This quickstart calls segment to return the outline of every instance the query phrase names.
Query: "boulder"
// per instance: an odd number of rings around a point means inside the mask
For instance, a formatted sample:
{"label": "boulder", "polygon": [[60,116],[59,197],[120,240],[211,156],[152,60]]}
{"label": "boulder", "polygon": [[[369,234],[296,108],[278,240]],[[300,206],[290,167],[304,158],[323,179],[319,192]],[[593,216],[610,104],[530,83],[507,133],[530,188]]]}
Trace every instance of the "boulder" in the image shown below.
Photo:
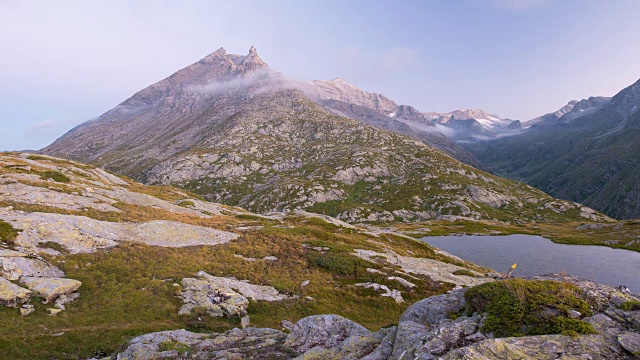
{"label": "boulder", "polygon": [[561,358],[565,359],[632,359],[629,355],[619,352],[616,347],[611,347],[609,342],[601,335],[583,335],[575,337],[556,335],[543,335],[541,336],[531,336],[493,339],[482,341],[472,345],[452,350],[441,358],[446,360],[461,359],[469,360],[502,359],[527,359],[548,360]]}
{"label": "boulder", "polygon": [[617,339],[620,345],[626,350],[635,356],[640,358],[640,334],[636,333],[628,332],[617,335]]}
{"label": "boulder", "polygon": [[20,305],[29,301],[33,292],[16,285],[5,279],[0,277],[0,304],[9,307],[19,307]]}
{"label": "boulder", "polygon": [[21,276],[34,277],[64,277],[65,275],[63,271],[56,267],[41,259],[28,257],[24,254],[16,252],[19,256],[0,256],[0,276],[1,276],[9,280],[18,280]]}
{"label": "boulder", "polygon": [[39,296],[44,298],[43,302],[45,304],[57,299],[59,296],[72,293],[79,289],[82,284],[81,282],[73,279],[63,278],[50,278],[28,277],[21,277],[20,282]]}
{"label": "boulder", "polygon": [[320,347],[326,349],[336,348],[346,339],[350,337],[367,336],[372,334],[372,332],[360,325],[346,318],[336,315],[320,315],[316,316],[309,316],[298,321],[293,327],[285,342],[285,346],[299,353],[304,353],[315,347]]}
{"label": "boulder", "polygon": [[432,296],[417,302],[408,307],[401,317],[399,322],[412,321],[423,325],[436,324],[444,319],[448,319],[450,314],[459,312],[465,307],[466,303],[464,297],[465,289],[458,289],[447,294]]}
{"label": "boulder", "polygon": [[281,347],[286,334],[278,330],[258,328],[231,329],[223,334],[201,334],[180,330],[166,331],[147,334],[132,339],[122,351],[115,356],[117,360],[185,358],[188,353],[190,358],[199,359],[255,359],[259,360],[286,359],[292,358],[291,352]]}

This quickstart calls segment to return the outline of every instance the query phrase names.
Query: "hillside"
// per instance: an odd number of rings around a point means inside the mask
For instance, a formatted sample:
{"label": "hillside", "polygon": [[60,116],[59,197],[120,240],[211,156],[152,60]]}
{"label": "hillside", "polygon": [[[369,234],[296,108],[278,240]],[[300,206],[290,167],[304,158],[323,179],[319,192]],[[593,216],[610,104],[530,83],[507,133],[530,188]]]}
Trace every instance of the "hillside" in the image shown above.
{"label": "hillside", "polygon": [[535,189],[520,183],[493,176],[457,161],[423,142],[329,113],[305,96],[303,92],[289,88],[287,81],[269,69],[252,48],[248,56],[229,55],[221,49],[198,62],[143,90],[97,119],[80,125],[40,152],[48,154],[88,162],[131,177],[147,184],[179,186],[199,194],[209,200],[237,206],[262,213],[298,209],[327,214],[351,223],[370,222],[418,221],[438,219],[489,219],[515,223],[573,221],[607,219],[583,205],[554,199]]}
{"label": "hillside", "polygon": [[[21,359],[79,358],[101,357],[112,353],[133,337],[149,332],[179,329],[220,332],[239,326],[245,313],[253,326],[277,327],[281,320],[297,321],[305,316],[332,313],[348,317],[374,330],[396,321],[409,304],[431,295],[442,293],[457,285],[471,285],[490,281],[489,270],[478,267],[399,234],[355,227],[337,220],[306,213],[282,213],[269,217],[260,216],[241,209],[202,201],[196,196],[174,188],[145,186],[88,165],[33,154],[5,153],[0,156],[0,305],[0,345],[2,358]],[[33,280],[53,284],[56,293],[30,286]],[[222,299],[201,293],[216,289],[226,294]],[[71,289],[54,284],[71,283],[77,286]]]}
{"label": "hillside", "polygon": [[577,110],[580,103],[585,105],[585,115],[577,116],[575,111],[568,112],[558,118],[539,123],[521,135],[489,142],[465,145],[497,174],[526,182],[556,197],[579,202],[619,219],[640,218],[640,109],[640,81],[619,92],[609,101],[605,98],[592,98],[595,108],[586,101],[574,104]]}

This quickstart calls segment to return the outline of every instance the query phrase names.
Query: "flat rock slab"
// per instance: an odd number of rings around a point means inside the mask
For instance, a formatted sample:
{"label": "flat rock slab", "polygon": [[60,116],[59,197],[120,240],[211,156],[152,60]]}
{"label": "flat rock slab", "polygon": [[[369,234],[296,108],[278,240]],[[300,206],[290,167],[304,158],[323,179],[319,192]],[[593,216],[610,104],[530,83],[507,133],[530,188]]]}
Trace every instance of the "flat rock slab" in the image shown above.
{"label": "flat rock slab", "polygon": [[22,256],[0,256],[0,276],[1,276],[9,280],[18,280],[21,276],[40,277],[63,277],[65,276],[64,272],[55,266],[50,264],[44,260],[36,258],[29,258]]}
{"label": "flat rock slab", "polygon": [[63,295],[72,293],[79,289],[82,284],[81,282],[73,279],[61,278],[49,278],[27,277],[21,277],[20,282],[39,296],[44,297],[44,303],[48,303]]}
{"label": "flat rock slab", "polygon": [[292,359],[291,353],[282,347],[282,343],[287,335],[281,331],[271,329],[255,328],[248,328],[244,329],[233,329],[221,334],[201,334],[189,332],[185,330],[177,330],[152,333],[140,336],[131,340],[124,350],[117,355],[117,360],[164,359],[188,358],[193,359],[255,359],[259,360]]}
{"label": "flat rock slab", "polygon": [[217,245],[226,243],[237,238],[238,234],[219,230],[171,221],[153,221],[138,223],[120,223],[101,221],[81,216],[46,213],[26,213],[14,211],[0,210],[0,219],[11,222],[14,227],[22,230],[16,239],[16,243],[26,248],[37,249],[40,243],[52,241],[64,246],[70,254],[85,253],[116,246],[119,242],[130,241],[143,243],[154,246],[171,247],[182,247],[200,245]]}
{"label": "flat rock slab", "polygon": [[32,293],[32,291],[23,288],[12,283],[5,279],[0,277],[0,304],[9,307],[19,307],[20,305],[29,301]]}
{"label": "flat rock slab", "polygon": [[640,357],[640,334],[630,332],[626,332],[617,336],[618,341],[623,348],[631,353],[635,356]]}

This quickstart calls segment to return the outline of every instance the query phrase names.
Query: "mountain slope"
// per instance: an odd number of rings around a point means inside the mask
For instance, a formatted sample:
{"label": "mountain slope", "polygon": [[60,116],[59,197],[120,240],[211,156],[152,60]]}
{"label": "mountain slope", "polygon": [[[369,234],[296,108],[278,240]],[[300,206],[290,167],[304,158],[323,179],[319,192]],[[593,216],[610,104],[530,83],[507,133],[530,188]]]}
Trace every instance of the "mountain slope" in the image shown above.
{"label": "mountain slope", "polygon": [[[152,184],[174,184],[201,194],[208,199],[262,212],[302,209],[325,213],[350,222],[371,221],[410,221],[457,217],[523,222],[540,221],[570,221],[601,216],[580,205],[556,200],[526,185],[492,176],[462,163],[419,141],[328,113],[298,90],[287,89],[288,85],[282,77],[268,69],[253,50],[245,58],[219,51],[138,93],[97,120],[80,126],[43,150],[44,153],[86,161]],[[145,104],[128,113],[121,110],[141,103]]]}
{"label": "mountain slope", "polygon": [[464,162],[482,170],[487,170],[476,158],[463,147],[457,144],[444,134],[446,129],[439,127],[412,106],[397,104],[383,95],[364,91],[340,78],[329,81],[315,80],[302,87],[306,95],[333,114],[354,119],[373,126],[417,139],[442,151],[460,161]]}
{"label": "mountain slope", "polygon": [[640,218],[640,80],[619,93],[603,105],[599,102],[600,106],[587,115],[576,117],[572,110],[553,121],[541,123],[519,136],[482,144],[472,144],[467,146],[473,153],[498,174],[527,182],[554,196],[583,203],[617,218]]}

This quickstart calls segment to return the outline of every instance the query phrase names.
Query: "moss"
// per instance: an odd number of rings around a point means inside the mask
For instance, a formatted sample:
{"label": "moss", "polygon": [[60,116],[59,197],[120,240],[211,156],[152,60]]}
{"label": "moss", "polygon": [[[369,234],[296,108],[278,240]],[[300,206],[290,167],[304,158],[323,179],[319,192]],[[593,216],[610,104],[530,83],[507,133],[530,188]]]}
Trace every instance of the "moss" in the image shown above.
{"label": "moss", "polygon": [[193,201],[189,200],[182,200],[177,203],[178,207],[179,206],[187,208],[190,207],[194,207],[195,205],[195,203]]}
{"label": "moss", "polygon": [[460,276],[461,275],[474,277],[478,276],[476,274],[468,270],[464,269],[460,269],[455,271],[451,274]]}
{"label": "moss", "polygon": [[48,248],[57,251],[62,254],[68,254],[69,250],[63,245],[59,243],[51,241],[48,241],[44,242],[38,243],[38,247],[43,248]]}
{"label": "moss", "polygon": [[4,221],[0,220],[0,241],[9,244],[14,244],[16,238],[20,231],[21,230],[14,229],[12,225]]}
{"label": "moss", "polygon": [[627,301],[617,306],[620,309],[627,311],[640,311],[640,301]]}
{"label": "moss", "polygon": [[582,320],[568,318],[568,310],[576,310],[585,316],[591,316],[591,311],[588,305],[581,297],[581,291],[577,286],[563,282],[516,279],[511,279],[503,281],[484,284],[470,289],[464,294],[467,302],[467,313],[478,312],[487,314],[482,331],[491,332],[500,337],[548,334],[571,334],[575,333],[584,334],[593,333],[594,329],[590,324]]}
{"label": "moss", "polygon": [[168,351],[175,350],[180,354],[193,352],[192,351],[194,350],[187,344],[183,343],[173,340],[168,340],[161,342],[159,345],[159,350],[162,351]]}
{"label": "moss", "polygon": [[48,170],[49,171],[42,172],[40,173],[41,179],[46,180],[50,179],[56,182],[65,183],[70,183],[70,179],[65,175],[62,173],[58,171]]}

